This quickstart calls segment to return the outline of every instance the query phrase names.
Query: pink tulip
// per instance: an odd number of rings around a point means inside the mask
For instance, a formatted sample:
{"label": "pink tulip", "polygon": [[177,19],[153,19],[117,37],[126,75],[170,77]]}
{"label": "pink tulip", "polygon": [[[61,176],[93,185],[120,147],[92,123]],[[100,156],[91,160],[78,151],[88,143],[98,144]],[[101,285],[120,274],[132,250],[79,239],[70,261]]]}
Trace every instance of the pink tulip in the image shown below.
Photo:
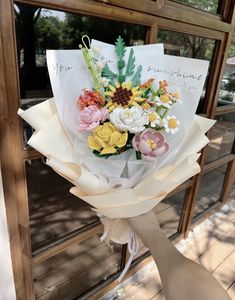
{"label": "pink tulip", "polygon": [[134,150],[142,152],[141,153],[141,158],[147,161],[152,161],[156,159],[158,155],[159,156],[165,153],[169,150],[169,146],[166,142],[165,144],[165,139],[163,135],[159,132],[155,131],[154,129],[148,128],[142,132],[135,135],[132,141],[132,145],[134,149]]}
{"label": "pink tulip", "polygon": [[97,106],[93,105],[91,105],[87,107],[80,111],[79,118],[79,123],[78,130],[83,130],[90,131],[95,129],[96,128],[108,118],[108,112],[107,108],[103,107],[105,108],[98,109]]}

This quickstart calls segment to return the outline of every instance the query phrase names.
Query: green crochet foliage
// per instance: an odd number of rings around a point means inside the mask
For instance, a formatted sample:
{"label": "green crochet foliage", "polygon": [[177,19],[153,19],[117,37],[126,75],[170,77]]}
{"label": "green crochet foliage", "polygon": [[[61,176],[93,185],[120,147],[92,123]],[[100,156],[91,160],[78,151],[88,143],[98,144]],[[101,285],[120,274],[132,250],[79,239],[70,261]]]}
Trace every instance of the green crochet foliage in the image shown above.
{"label": "green crochet foliage", "polygon": [[111,70],[107,64],[106,64],[104,68],[103,67],[101,76],[104,77],[108,78],[113,80],[114,79],[118,77],[118,75],[111,71]]}
{"label": "green crochet foliage", "polygon": [[135,64],[135,60],[134,51],[135,50],[131,49],[129,55],[128,61],[125,74],[126,76],[130,76],[134,74]]}
{"label": "green crochet foliage", "polygon": [[121,60],[123,59],[126,51],[126,49],[124,41],[121,37],[122,36],[119,36],[116,41],[115,43],[116,47],[115,48],[118,58]]}
{"label": "green crochet foliage", "polygon": [[132,79],[132,85],[135,86],[139,85],[141,82],[141,75],[142,67],[143,66],[139,65]]}

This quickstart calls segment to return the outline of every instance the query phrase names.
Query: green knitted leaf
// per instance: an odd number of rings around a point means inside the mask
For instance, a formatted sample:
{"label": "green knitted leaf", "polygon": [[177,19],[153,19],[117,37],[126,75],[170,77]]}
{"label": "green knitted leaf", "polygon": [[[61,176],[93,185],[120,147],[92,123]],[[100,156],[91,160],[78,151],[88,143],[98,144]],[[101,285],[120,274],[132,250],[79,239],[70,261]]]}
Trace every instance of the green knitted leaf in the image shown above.
{"label": "green knitted leaf", "polygon": [[115,45],[115,50],[119,59],[123,59],[124,56],[126,51],[125,44],[122,38],[120,37],[122,36],[119,36],[116,41],[115,43],[116,47]]}
{"label": "green knitted leaf", "polygon": [[104,68],[102,70],[101,76],[104,77],[111,79],[115,79],[118,75],[111,71],[111,70],[107,64],[106,64]]}
{"label": "green knitted leaf", "polygon": [[128,61],[125,74],[126,76],[130,76],[134,74],[135,62],[134,50],[132,49],[131,48],[129,55]]}
{"label": "green knitted leaf", "polygon": [[141,80],[141,75],[142,67],[140,64],[137,68],[137,69],[132,79],[132,86],[136,86],[140,84]]}

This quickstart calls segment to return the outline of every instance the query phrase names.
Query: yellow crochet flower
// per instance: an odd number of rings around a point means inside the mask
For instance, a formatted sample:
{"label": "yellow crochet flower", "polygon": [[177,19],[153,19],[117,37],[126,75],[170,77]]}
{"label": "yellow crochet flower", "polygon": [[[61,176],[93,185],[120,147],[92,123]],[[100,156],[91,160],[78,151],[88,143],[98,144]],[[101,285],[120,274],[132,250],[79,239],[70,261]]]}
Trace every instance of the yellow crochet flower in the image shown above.
{"label": "yellow crochet flower", "polygon": [[123,133],[116,128],[111,122],[107,122],[95,129],[92,135],[88,137],[88,144],[90,148],[90,149],[98,151],[101,155],[106,154],[112,154],[116,153],[117,149],[117,148],[121,148],[125,146],[127,142],[128,137],[128,133],[127,132]]}
{"label": "yellow crochet flower", "polygon": [[139,106],[138,102],[139,104],[147,99],[139,97],[142,93],[143,92],[139,90],[139,86],[138,86],[131,88],[132,84],[132,82],[128,82],[128,83],[124,82],[121,84],[117,82],[116,81],[115,85],[109,85],[109,91],[105,92],[104,94],[109,98],[109,102],[106,105],[106,106],[110,112],[115,108],[120,106],[125,108],[131,105],[134,106]]}

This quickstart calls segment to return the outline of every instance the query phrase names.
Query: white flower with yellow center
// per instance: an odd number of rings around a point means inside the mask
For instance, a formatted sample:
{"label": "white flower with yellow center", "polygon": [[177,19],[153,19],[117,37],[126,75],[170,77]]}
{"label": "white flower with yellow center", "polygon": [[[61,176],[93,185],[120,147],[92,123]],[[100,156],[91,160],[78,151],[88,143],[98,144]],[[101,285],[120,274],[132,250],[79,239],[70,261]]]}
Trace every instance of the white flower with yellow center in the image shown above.
{"label": "white flower with yellow center", "polygon": [[131,133],[138,133],[143,131],[148,123],[148,118],[146,113],[144,113],[143,108],[134,106],[130,108],[126,108],[118,107],[113,109],[109,116],[110,121],[115,125],[115,127],[124,132],[128,131]]}
{"label": "white flower with yellow center", "polygon": [[164,126],[166,132],[169,133],[173,133],[173,134],[177,132],[179,128],[180,123],[179,120],[177,120],[175,116],[166,116],[168,117],[164,118],[163,122],[163,126]]}
{"label": "white flower with yellow center", "polygon": [[173,103],[169,96],[166,94],[162,95],[160,97],[156,96],[155,98],[155,102],[157,106],[162,106],[166,108],[170,108]]}
{"label": "white flower with yellow center", "polygon": [[169,96],[172,101],[172,102],[176,103],[180,103],[180,104],[184,102],[180,99],[180,95],[179,92],[173,92],[175,93],[170,93],[168,94]]}
{"label": "white flower with yellow center", "polygon": [[160,116],[154,111],[151,111],[151,110],[147,112],[148,121],[148,125],[149,123],[151,127],[154,128],[158,126],[161,126],[162,121]]}

